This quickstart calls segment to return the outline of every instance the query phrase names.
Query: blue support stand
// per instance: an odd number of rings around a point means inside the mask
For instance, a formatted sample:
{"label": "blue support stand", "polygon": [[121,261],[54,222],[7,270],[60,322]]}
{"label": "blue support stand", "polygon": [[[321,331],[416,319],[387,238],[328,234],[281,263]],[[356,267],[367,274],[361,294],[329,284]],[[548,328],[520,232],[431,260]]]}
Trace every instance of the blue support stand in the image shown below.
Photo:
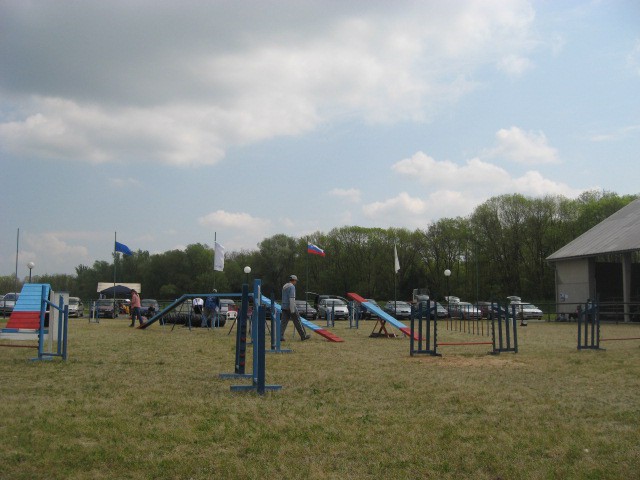
{"label": "blue support stand", "polygon": [[266,315],[265,305],[258,305],[257,324],[251,329],[257,333],[254,337],[253,350],[255,369],[253,373],[253,380],[251,385],[233,385],[230,387],[231,391],[251,391],[255,390],[258,394],[263,395],[268,390],[279,390],[283,387],[280,385],[266,385],[266,369],[265,346],[266,337],[265,333]]}
{"label": "blue support stand", "polygon": [[236,378],[252,378],[253,375],[245,372],[246,368],[247,334],[248,312],[249,294],[248,292],[248,284],[243,284],[242,291],[242,298],[240,314],[237,320],[236,337],[235,368],[234,373],[222,373],[218,376],[223,379]]}
{"label": "blue support stand", "polygon": [[[53,357],[60,357],[66,361],[67,357],[68,329],[68,305],[64,305],[63,297],[59,296],[59,304],[57,305],[47,299],[47,290],[45,284],[42,287],[41,299],[40,320],[38,335],[38,357],[31,360],[36,361],[45,361],[52,360]],[[50,307],[50,321],[49,334],[53,333],[52,324],[57,321],[57,329],[56,350],[52,352],[44,352],[45,318],[47,304]]]}
{"label": "blue support stand", "polygon": [[354,329],[359,329],[359,322],[361,315],[361,310],[360,306],[358,302],[353,301],[349,303],[349,328],[351,329],[356,328]]}
{"label": "blue support stand", "polygon": [[293,351],[290,349],[281,349],[281,312],[277,310],[273,307],[274,303],[272,298],[271,309],[271,349],[266,352],[269,353],[290,353]]}

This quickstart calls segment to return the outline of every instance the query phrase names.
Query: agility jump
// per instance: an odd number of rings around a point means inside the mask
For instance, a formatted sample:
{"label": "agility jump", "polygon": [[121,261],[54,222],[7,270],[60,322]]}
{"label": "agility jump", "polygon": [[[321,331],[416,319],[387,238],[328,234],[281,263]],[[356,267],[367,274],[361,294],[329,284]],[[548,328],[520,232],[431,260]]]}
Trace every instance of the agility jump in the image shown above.
{"label": "agility jump", "polygon": [[[493,348],[487,353],[496,355],[502,352],[518,353],[517,322],[514,306],[510,311],[507,307],[502,308],[499,304],[492,304],[491,333],[491,341],[461,341],[439,342],[438,337],[438,321],[436,303],[428,300],[424,309],[422,302],[417,309],[412,310],[410,352],[411,356],[420,355],[441,356],[438,350],[439,347],[456,346],[468,346],[489,345]],[[483,335],[484,331],[476,331],[478,335]],[[461,332],[471,334],[471,331]]]}
{"label": "agility jump", "polygon": [[[234,385],[230,387],[231,391],[250,391],[254,390],[259,394],[263,395],[268,390],[281,390],[281,385],[267,385],[265,381],[266,375],[265,339],[266,307],[262,304],[254,304],[252,315],[251,339],[253,348],[253,373],[246,373],[247,331],[249,316],[248,312],[249,298],[248,284],[244,284],[242,290],[242,300],[240,312],[237,320],[235,368],[233,373],[222,373],[218,376],[223,379],[235,379],[250,378],[253,382],[249,385]],[[254,289],[253,298],[261,298],[261,281],[257,279],[254,282]]]}
{"label": "agility jump", "polygon": [[[32,360],[50,360],[54,357],[61,357],[63,361],[67,359],[68,329],[68,302],[65,302],[64,296],[60,294],[58,304],[53,303],[55,296],[49,284],[27,284],[23,287],[19,298],[10,317],[6,327],[0,331],[0,338],[6,340],[22,341],[27,340],[37,340],[37,345],[31,345],[8,343],[0,344],[0,347],[38,348],[38,356]],[[46,312],[49,306],[49,329],[45,329]],[[45,351],[45,341],[49,338],[50,351]],[[53,346],[55,340],[55,351]]]}
{"label": "agility jump", "polygon": [[577,323],[578,328],[577,337],[578,341],[577,348],[579,350],[591,349],[592,350],[606,350],[600,346],[600,342],[615,341],[619,341],[640,340],[640,336],[624,337],[617,337],[601,338],[601,327],[599,303],[588,301],[584,306],[578,306],[579,309]]}

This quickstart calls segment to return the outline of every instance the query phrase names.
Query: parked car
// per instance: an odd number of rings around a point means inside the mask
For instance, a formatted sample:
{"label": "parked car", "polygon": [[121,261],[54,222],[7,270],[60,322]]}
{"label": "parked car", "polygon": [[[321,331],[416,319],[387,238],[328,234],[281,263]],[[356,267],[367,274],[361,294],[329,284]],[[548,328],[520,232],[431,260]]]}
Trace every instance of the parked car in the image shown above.
{"label": "parked car", "polygon": [[314,299],[314,307],[318,310],[319,310],[319,306],[321,301],[327,299],[337,299],[342,300],[347,305],[349,301],[345,298],[337,295],[333,295],[323,294],[321,295],[316,295]]}
{"label": "parked car", "polygon": [[118,318],[117,305],[117,301],[114,305],[114,299],[100,299],[96,301],[96,318]]}
{"label": "parked car", "polygon": [[2,306],[2,312],[5,314],[10,314],[13,310],[16,303],[20,295],[19,293],[8,293],[4,295]]}
{"label": "parked car", "polygon": [[475,305],[475,306],[480,312],[483,318],[491,319],[492,317],[492,302],[484,301],[478,301]]}
{"label": "parked car", "polygon": [[[361,318],[366,319],[376,318],[379,316],[366,309],[361,305],[360,308],[360,312]],[[373,299],[364,299],[368,302],[379,308],[379,306],[375,300]]]}
{"label": "parked car", "polygon": [[296,300],[296,304],[298,311],[303,318],[310,319],[317,319],[317,310],[306,301],[302,300]]}
{"label": "parked car", "polygon": [[[432,300],[429,304],[431,309],[432,308],[433,308],[435,303],[436,310],[436,314],[437,318],[446,318],[450,315],[449,314],[446,308],[442,306],[443,305],[438,302],[434,302]],[[424,301],[419,301],[416,306],[417,310],[421,304],[424,311],[427,307],[428,302]]]}
{"label": "parked car", "polygon": [[[238,307],[234,301],[235,300],[222,298],[220,300],[220,319],[219,326],[224,326],[227,319],[233,316],[237,316]],[[230,315],[229,312],[233,312]]]}
{"label": "parked car", "polygon": [[349,319],[349,313],[346,301],[338,298],[325,298],[319,301],[317,312],[318,312],[318,317],[321,318],[327,319],[327,317],[333,314],[335,319]]}
{"label": "parked car", "polygon": [[405,318],[407,319],[411,317],[411,308],[410,304],[404,301],[400,301],[388,300],[383,309],[385,311],[391,315],[397,318]]}
{"label": "parked car", "polygon": [[460,318],[465,320],[474,319],[478,319],[482,318],[482,314],[480,310],[468,302],[457,302],[450,305],[451,316],[456,318]]}
{"label": "parked car", "polygon": [[69,317],[84,317],[84,305],[79,297],[69,297],[68,302],[68,313]]}
{"label": "parked car", "polygon": [[516,310],[516,315],[526,320],[541,320],[543,316],[543,312],[537,307],[535,305],[523,302],[511,302],[510,307],[515,304]]}
{"label": "parked car", "polygon": [[142,316],[149,318],[153,317],[156,314],[160,311],[160,307],[158,301],[154,299],[142,299],[141,302],[140,312]]}

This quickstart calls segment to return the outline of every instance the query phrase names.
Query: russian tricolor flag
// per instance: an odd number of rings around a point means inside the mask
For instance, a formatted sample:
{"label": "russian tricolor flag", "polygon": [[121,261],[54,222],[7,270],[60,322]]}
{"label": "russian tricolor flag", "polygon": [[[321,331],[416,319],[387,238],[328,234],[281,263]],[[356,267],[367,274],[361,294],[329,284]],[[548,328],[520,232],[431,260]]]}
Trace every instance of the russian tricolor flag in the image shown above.
{"label": "russian tricolor flag", "polygon": [[324,257],[326,253],[322,249],[315,245],[308,242],[307,253],[317,255]]}

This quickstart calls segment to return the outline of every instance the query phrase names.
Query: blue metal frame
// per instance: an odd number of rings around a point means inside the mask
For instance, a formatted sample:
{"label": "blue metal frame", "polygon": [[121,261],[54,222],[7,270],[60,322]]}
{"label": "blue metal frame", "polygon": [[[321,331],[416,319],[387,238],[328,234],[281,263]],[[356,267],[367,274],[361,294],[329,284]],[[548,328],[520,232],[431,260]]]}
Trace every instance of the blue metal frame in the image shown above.
{"label": "blue metal frame", "polygon": [[146,322],[138,328],[142,329],[146,329],[146,328],[162,318],[165,315],[179,306],[184,302],[189,299],[200,297],[206,297],[210,296],[225,297],[225,298],[232,297],[241,297],[243,293],[206,293],[204,294],[184,294],[177,299],[172,303],[159,312]]}
{"label": "blue metal frame", "polygon": [[235,361],[235,366],[234,373],[221,373],[218,377],[223,379],[238,378],[252,378],[254,374],[246,374],[246,367],[247,339],[248,312],[249,293],[247,284],[243,284],[241,293],[242,299],[240,313],[237,319],[236,338]]}
{"label": "blue metal frame", "polygon": [[[578,342],[577,349],[580,350],[586,349],[599,350],[603,350],[605,349],[600,347],[600,328],[599,305],[588,301],[583,308],[580,304],[578,307],[579,311],[577,320],[578,332]],[[591,324],[591,329],[589,329],[589,324]]]}
{"label": "blue metal frame", "polygon": [[[59,304],[57,305],[47,299],[46,294],[47,290],[46,285],[43,285],[41,295],[40,322],[38,332],[38,357],[31,360],[36,361],[50,360],[54,357],[60,357],[66,361],[67,357],[68,333],[68,305],[64,305],[64,300],[61,294],[59,298]],[[51,325],[55,320],[56,312],[58,313],[57,343],[55,352],[44,352],[45,321],[46,309],[47,305],[51,307],[50,314],[50,323],[49,332],[52,332]]]}
{"label": "blue metal frame", "polygon": [[[410,337],[410,356],[421,355],[442,356],[437,351],[437,340],[438,324],[436,303],[434,301],[431,307],[431,300],[427,300],[427,308],[423,313],[423,305],[421,301],[417,309],[412,307],[410,323],[411,334]],[[416,321],[418,326],[416,336]],[[417,348],[416,345],[416,337],[417,339]],[[425,321],[423,324],[423,316]]]}
{"label": "blue metal frame", "polygon": [[[492,330],[492,339],[493,349],[490,354],[498,355],[502,352],[509,352],[518,353],[517,323],[516,306],[511,304],[511,309],[507,306],[501,307],[499,303],[492,303],[491,309],[493,314],[491,322]],[[498,338],[496,340],[496,327],[497,329]]]}
{"label": "blue metal frame", "polygon": [[[254,307],[252,315],[252,321],[251,332],[253,351],[253,370],[252,374],[220,374],[220,378],[252,378],[252,385],[233,385],[230,387],[231,391],[250,391],[255,390],[259,394],[263,395],[266,390],[279,390],[283,387],[279,385],[266,385],[265,381],[266,377],[266,362],[265,355],[266,351],[265,347],[266,341],[266,308],[261,301],[261,281],[255,278],[253,295],[254,301]],[[245,298],[248,303],[248,285],[246,285],[246,291],[243,285],[243,306]],[[240,319],[239,322],[238,331],[246,330],[244,320]]]}

